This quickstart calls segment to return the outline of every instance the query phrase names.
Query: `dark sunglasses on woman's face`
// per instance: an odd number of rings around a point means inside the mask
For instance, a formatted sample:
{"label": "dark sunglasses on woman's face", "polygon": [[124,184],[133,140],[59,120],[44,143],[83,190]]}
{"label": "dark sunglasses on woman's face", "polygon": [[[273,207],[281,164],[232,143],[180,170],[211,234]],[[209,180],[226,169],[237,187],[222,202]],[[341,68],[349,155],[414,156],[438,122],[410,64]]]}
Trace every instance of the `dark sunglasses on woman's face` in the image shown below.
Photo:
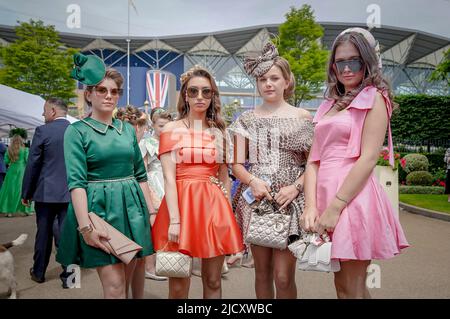
{"label": "dark sunglasses on woman's face", "polygon": [[195,87],[190,87],[188,88],[187,89],[187,94],[189,98],[197,98],[199,95],[199,91],[201,91],[201,96],[206,99],[211,99],[213,92],[211,88],[203,88],[200,90],[199,88]]}
{"label": "dark sunglasses on woman's face", "polygon": [[351,72],[354,73],[361,71],[363,64],[361,60],[359,59],[349,59],[351,60],[346,60],[334,62],[338,72],[341,74],[344,72],[346,66],[348,66]]}
{"label": "dark sunglasses on woman's face", "polygon": [[[108,91],[109,90],[105,87],[101,86],[96,86],[95,89],[97,96],[99,96],[103,97],[107,95]],[[121,95],[122,95],[123,91],[122,89],[112,89],[111,88],[110,93],[112,97],[117,97]]]}

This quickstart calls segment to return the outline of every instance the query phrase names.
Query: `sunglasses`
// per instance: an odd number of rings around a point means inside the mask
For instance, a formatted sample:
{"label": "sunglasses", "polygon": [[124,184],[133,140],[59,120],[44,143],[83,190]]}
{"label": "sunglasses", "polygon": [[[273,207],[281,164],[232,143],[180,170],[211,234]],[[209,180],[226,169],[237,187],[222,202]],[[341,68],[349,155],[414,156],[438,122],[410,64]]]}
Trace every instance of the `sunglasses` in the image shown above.
{"label": "sunglasses", "polygon": [[211,88],[204,88],[200,90],[200,89],[196,87],[190,87],[188,88],[187,89],[187,96],[190,98],[197,98],[199,94],[200,91],[203,98],[207,99],[211,99],[213,94],[213,92]]}
{"label": "sunglasses", "polygon": [[[108,92],[108,90],[106,87],[100,86],[96,86],[95,89],[96,95],[102,97],[106,96]],[[109,91],[112,97],[118,97],[122,95],[123,91],[122,89],[112,89]]]}
{"label": "sunglasses", "polygon": [[339,73],[342,74],[344,71],[346,66],[348,66],[348,67],[352,73],[356,73],[362,70],[363,64],[361,60],[359,59],[352,59],[350,60],[346,60],[335,62],[335,65]]}

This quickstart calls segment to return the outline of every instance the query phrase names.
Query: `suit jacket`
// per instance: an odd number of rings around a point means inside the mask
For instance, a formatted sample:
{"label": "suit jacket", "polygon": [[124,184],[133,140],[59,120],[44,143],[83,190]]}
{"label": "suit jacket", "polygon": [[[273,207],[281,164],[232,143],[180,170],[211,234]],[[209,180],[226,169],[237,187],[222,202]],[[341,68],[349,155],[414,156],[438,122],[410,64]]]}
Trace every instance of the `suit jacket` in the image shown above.
{"label": "suit jacket", "polygon": [[70,199],[67,184],[67,179],[64,156],[64,133],[70,122],[64,119],[58,119],[36,128],[30,149],[28,161],[23,180],[22,187],[22,198],[28,199],[32,199],[37,202],[52,203],[68,203]]}
{"label": "suit jacket", "polygon": [[0,144],[0,173],[6,173],[6,166],[4,162],[4,156],[7,150],[6,146],[1,141]]}

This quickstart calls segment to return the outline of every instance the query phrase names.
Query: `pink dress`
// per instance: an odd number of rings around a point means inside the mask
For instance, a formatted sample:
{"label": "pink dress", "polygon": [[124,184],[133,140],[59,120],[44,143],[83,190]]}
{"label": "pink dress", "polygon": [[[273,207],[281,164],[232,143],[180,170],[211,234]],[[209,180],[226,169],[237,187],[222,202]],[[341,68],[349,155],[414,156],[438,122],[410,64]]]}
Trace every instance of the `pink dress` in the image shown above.
{"label": "pink dress", "polygon": [[[357,260],[388,259],[400,253],[401,249],[409,246],[399,221],[384,190],[372,173],[364,187],[348,204],[341,214],[338,222],[331,236],[332,240],[332,259]],[[321,215],[331,202],[360,155],[362,133],[365,117],[373,105],[377,90],[373,87],[366,87],[355,98],[346,110],[335,116],[322,118],[331,108],[335,101],[325,101],[319,108],[313,120],[316,124],[312,149],[309,161],[319,164],[316,193],[318,210]],[[388,140],[391,157],[390,161],[393,165],[393,155],[391,131],[389,124]],[[387,110],[390,118],[392,110],[389,98],[384,94]]]}

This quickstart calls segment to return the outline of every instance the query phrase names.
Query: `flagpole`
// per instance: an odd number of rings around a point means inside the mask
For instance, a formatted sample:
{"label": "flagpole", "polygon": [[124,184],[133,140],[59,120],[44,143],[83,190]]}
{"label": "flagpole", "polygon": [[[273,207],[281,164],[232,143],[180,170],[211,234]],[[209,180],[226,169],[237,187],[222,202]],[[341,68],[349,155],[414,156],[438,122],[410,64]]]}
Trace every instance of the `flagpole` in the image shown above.
{"label": "flagpole", "polygon": [[128,23],[127,21],[128,27],[128,36],[126,42],[127,40],[127,105],[131,104],[130,103],[129,101],[130,85],[130,0],[128,0],[128,6],[127,4],[128,12]]}

